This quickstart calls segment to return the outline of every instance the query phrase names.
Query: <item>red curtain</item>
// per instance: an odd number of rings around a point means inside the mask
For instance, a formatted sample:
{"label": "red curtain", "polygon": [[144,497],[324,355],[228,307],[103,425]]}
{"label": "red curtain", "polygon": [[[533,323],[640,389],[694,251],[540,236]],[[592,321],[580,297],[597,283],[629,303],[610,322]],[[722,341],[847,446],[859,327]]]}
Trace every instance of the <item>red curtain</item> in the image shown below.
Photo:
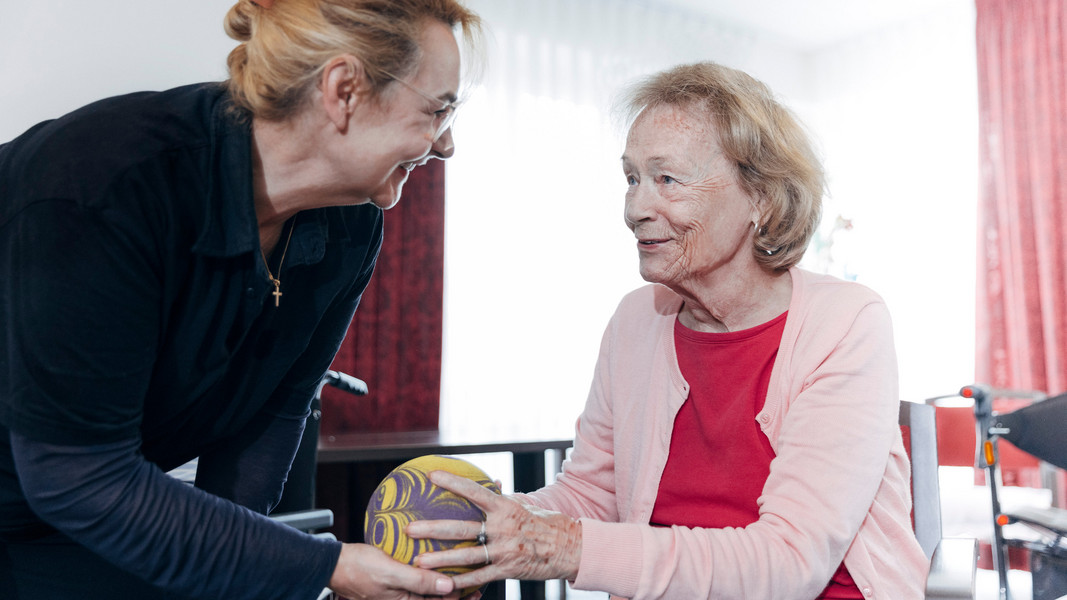
{"label": "red curtain", "polygon": [[322,436],[344,432],[430,430],[438,428],[441,370],[444,228],[444,162],[434,160],[412,172],[399,203],[385,213],[385,239],[372,278],[332,367],[366,381],[370,390],[367,396],[355,397],[328,387],[323,392]]}
{"label": "red curtain", "polygon": [[[1067,215],[1064,204],[1067,199],[1067,91],[1065,87],[1067,17],[1063,0],[976,0],[980,131],[980,181],[978,220],[977,319],[976,380],[998,388],[1041,390],[1053,394],[1067,390],[1067,246]],[[1003,443],[1002,465],[1031,465],[1037,462]],[[1005,471],[1005,483],[1012,474],[1010,468]],[[1039,482],[1019,481],[1026,486]]]}
{"label": "red curtain", "polygon": [[1067,17],[1062,0],[977,0],[981,176],[979,216],[978,323],[977,379],[997,387],[1046,390],[1054,394],[1067,389],[1067,256],[1065,211],[1067,166],[1067,100],[1065,86]]}

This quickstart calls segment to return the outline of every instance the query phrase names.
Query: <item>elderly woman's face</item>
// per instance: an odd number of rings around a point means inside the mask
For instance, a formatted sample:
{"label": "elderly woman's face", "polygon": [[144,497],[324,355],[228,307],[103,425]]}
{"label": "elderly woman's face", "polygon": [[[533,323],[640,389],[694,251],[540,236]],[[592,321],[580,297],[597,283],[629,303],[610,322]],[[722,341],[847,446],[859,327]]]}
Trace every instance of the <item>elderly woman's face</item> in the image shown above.
{"label": "elderly woman's face", "polygon": [[637,238],[641,277],[650,282],[661,283],[676,289],[691,289],[710,282],[712,277],[732,275],[742,269],[759,268],[752,255],[753,224],[759,217],[755,201],[739,187],[734,166],[722,153],[715,126],[703,115],[685,107],[661,106],[644,111],[630,129],[622,162],[628,185],[625,203],[625,221]]}

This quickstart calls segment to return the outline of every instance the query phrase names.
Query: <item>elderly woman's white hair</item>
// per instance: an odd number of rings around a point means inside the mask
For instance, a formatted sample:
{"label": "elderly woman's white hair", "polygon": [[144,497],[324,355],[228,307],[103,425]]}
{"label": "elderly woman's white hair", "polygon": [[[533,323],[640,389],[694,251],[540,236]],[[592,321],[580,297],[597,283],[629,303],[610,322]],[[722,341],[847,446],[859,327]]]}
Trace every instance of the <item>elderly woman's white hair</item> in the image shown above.
{"label": "elderly woman's white hair", "polygon": [[740,186],[760,202],[761,220],[757,227],[753,251],[760,265],[767,270],[785,270],[800,261],[819,223],[823,194],[826,188],[822,165],[804,128],[789,110],[777,101],[766,85],[743,72],[711,62],[702,62],[674,67],[651,76],[637,83],[620,98],[620,105],[629,126],[645,109],[668,104],[704,113],[715,125],[720,137],[719,142],[724,153],[735,165]]}

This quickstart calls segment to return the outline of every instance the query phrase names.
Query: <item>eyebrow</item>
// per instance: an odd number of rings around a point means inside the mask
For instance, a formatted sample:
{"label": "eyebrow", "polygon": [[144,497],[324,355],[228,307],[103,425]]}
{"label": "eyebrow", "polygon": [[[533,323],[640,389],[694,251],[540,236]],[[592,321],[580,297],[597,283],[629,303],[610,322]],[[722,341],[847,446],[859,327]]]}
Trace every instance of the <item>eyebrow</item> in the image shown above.
{"label": "eyebrow", "polygon": [[[650,166],[661,167],[664,165],[669,165],[672,161],[668,158],[663,156],[652,156],[647,162]],[[631,164],[634,162],[624,153],[620,158],[624,164]]]}

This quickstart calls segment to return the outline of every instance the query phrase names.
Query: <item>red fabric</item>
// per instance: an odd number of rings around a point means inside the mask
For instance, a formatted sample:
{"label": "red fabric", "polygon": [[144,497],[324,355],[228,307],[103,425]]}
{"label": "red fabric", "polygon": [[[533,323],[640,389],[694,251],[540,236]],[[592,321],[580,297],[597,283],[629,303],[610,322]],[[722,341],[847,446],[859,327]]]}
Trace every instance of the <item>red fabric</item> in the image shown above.
{"label": "red fabric", "polygon": [[1063,0],[980,0],[976,1],[979,87],[981,180],[979,212],[977,380],[1001,388],[1036,389],[1056,393],[1067,389],[1067,244],[1067,221],[1065,179],[1067,172],[1067,89],[1065,80],[1067,17]]}
{"label": "red fabric", "polygon": [[[980,128],[980,192],[978,216],[977,325],[976,380],[998,388],[1042,390],[1054,394],[1067,389],[1067,245],[1064,238],[1067,225],[1065,178],[1067,171],[1067,49],[1064,44],[1067,27],[1067,11],[1062,0],[976,0]],[[1018,470],[1035,466],[1037,461],[1006,444],[1000,444],[1004,479],[1034,479]]]}
{"label": "red fabric", "polygon": [[[757,502],[769,473],[773,449],[757,423],[756,416],[764,406],[771,372],[787,318],[784,314],[768,323],[744,331],[725,333],[705,333],[693,331],[675,322],[675,343],[679,367],[690,388],[689,396],[676,415],[667,462],[664,468],[651,520],[655,524],[710,528],[744,527],[759,519]],[[837,570],[818,600],[864,598],[843,564]]]}
{"label": "red fabric", "polygon": [[444,230],[444,163],[436,160],[414,170],[404,188],[400,203],[385,213],[385,237],[375,271],[332,367],[367,381],[369,391],[368,396],[354,397],[327,386],[323,394],[322,436],[345,432],[429,430],[438,428],[441,369]]}
{"label": "red fabric", "polygon": [[664,468],[651,521],[658,524],[708,528],[743,527],[756,521],[759,516],[756,501],[762,491],[774,452],[755,419],[765,400],[772,366],[780,343],[785,320],[784,315],[766,324],[743,331],[727,333],[704,333],[691,330],[675,322],[675,343],[680,370],[690,386],[689,396],[676,415],[667,462]]}

